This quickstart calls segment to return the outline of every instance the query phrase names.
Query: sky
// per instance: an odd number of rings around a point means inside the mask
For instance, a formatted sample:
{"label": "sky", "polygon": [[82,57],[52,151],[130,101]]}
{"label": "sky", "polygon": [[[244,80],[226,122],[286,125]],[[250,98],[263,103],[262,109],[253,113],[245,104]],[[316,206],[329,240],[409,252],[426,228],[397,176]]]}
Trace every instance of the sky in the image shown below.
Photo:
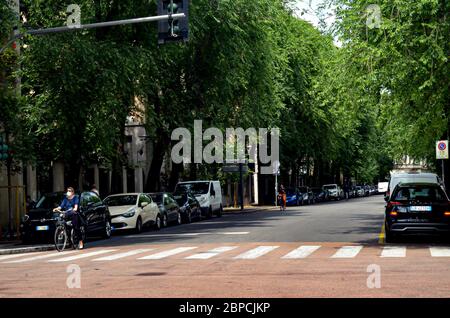
{"label": "sky", "polygon": [[[296,0],[294,7],[297,16],[311,23],[318,28],[319,23],[319,19],[316,14],[316,10],[317,10],[319,5],[324,1],[322,0]],[[335,20],[335,14],[332,9],[328,9],[325,13],[330,16],[325,20],[329,27]]]}

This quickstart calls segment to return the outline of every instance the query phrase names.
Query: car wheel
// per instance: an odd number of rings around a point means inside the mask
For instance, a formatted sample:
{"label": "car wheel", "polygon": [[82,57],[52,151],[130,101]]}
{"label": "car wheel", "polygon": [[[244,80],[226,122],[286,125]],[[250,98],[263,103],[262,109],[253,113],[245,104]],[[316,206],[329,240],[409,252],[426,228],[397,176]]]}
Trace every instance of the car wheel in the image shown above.
{"label": "car wheel", "polygon": [[103,238],[108,239],[111,237],[111,225],[109,220],[106,220],[105,222],[105,226],[103,232]]}
{"label": "car wheel", "polygon": [[178,212],[177,219],[177,225],[181,225],[182,223],[182,217],[180,212]]}
{"label": "car wheel", "polygon": [[168,221],[167,214],[164,213],[162,219],[162,227],[167,227],[168,225]]}
{"label": "car wheel", "polygon": [[212,217],[212,209],[213,208],[209,207],[206,218],[209,219]]}
{"label": "car wheel", "polygon": [[189,224],[190,223],[192,222],[192,214],[191,216],[192,211],[190,209],[186,211],[186,213],[185,222]]}
{"label": "car wheel", "polygon": [[386,225],[385,226],[385,242],[388,243],[394,243],[396,241],[397,237],[393,232],[388,229]]}
{"label": "car wheel", "polygon": [[223,212],[223,208],[221,204],[220,207],[216,214],[217,217],[221,217]]}
{"label": "car wheel", "polygon": [[161,218],[160,214],[158,214],[155,221],[155,230],[160,230],[161,228]]}
{"label": "car wheel", "polygon": [[141,217],[138,217],[137,221],[136,222],[135,233],[140,234],[142,231],[142,221]]}

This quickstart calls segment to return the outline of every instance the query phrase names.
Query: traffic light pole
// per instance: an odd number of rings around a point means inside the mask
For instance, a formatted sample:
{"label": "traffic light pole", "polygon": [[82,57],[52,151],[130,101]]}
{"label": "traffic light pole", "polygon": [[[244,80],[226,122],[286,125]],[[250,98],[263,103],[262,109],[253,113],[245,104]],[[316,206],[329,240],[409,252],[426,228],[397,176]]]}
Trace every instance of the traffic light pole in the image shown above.
{"label": "traffic light pole", "polygon": [[183,13],[178,13],[176,14],[166,15],[162,15],[140,18],[129,19],[112,21],[95,23],[82,25],[75,25],[59,27],[33,30],[29,30],[24,33],[17,34],[13,38],[9,40],[7,45],[0,49],[0,54],[13,42],[18,39],[23,37],[28,34],[31,35],[42,35],[56,33],[60,33],[64,32],[98,28],[105,27],[123,25],[150,22],[168,20],[169,18],[174,19],[181,19],[187,16]]}

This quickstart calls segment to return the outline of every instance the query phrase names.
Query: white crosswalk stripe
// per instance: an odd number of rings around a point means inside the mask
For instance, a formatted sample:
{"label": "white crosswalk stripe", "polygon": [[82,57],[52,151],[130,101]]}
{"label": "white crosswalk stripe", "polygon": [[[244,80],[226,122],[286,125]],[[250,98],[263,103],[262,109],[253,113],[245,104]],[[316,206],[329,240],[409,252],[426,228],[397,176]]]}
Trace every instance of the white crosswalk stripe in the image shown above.
{"label": "white crosswalk stripe", "polygon": [[22,259],[4,262],[2,263],[22,263],[35,261],[45,259],[59,256],[63,256],[77,252],[78,251],[66,251],[61,253],[59,252],[53,253],[31,257],[27,257]]}
{"label": "white crosswalk stripe", "polygon": [[238,247],[236,246],[223,246],[208,251],[196,254],[186,257],[184,258],[187,259],[209,259],[222,253],[230,251]]}
{"label": "white crosswalk stripe", "polygon": [[119,253],[103,257],[95,259],[92,260],[94,261],[111,261],[127,257],[143,253],[148,252],[153,250],[155,249],[136,249],[138,250],[134,250],[126,252]]}
{"label": "white crosswalk stripe", "polygon": [[114,252],[117,250],[113,249],[111,250],[102,250],[86,253],[80,254],[73,256],[66,257],[54,260],[50,260],[47,262],[67,262],[80,259],[86,258],[103,254]]}
{"label": "white crosswalk stripe", "polygon": [[430,247],[429,250],[432,257],[450,257],[450,248],[448,247]]}
{"label": "white crosswalk stripe", "polygon": [[0,261],[5,260],[16,258],[22,257],[24,256],[35,255],[39,253],[28,253],[26,254],[14,254],[0,255]]}
{"label": "white crosswalk stripe", "polygon": [[406,247],[402,246],[385,246],[382,251],[381,256],[381,257],[385,257],[389,258],[390,257],[394,258],[401,257],[406,257]]}
{"label": "white crosswalk stripe", "polygon": [[137,259],[142,260],[150,260],[161,259],[178,254],[191,250],[198,248],[196,247],[181,247],[173,249],[172,249],[158,253],[139,258]]}
{"label": "white crosswalk stripe", "polygon": [[234,257],[236,259],[255,259],[264,255],[274,250],[280,246],[260,246],[258,247]]}
{"label": "white crosswalk stripe", "polygon": [[362,249],[364,247],[360,246],[343,246],[330,258],[353,258],[357,256]]}
{"label": "white crosswalk stripe", "polygon": [[300,247],[283,256],[282,258],[285,259],[299,259],[308,257],[310,255],[321,247],[322,246],[300,246]]}

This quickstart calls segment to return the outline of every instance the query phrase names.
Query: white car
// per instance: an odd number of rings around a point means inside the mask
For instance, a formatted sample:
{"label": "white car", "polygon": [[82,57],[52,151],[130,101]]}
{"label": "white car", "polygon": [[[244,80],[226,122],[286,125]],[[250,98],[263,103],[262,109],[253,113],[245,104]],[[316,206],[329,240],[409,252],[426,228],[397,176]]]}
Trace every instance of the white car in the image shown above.
{"label": "white car", "polygon": [[180,182],[176,185],[174,193],[184,193],[188,192],[194,195],[198,201],[201,207],[202,215],[208,218],[212,216],[215,213],[217,217],[222,216],[223,209],[222,200],[222,193],[220,183],[219,181],[189,181],[185,182]]}
{"label": "white car", "polygon": [[327,184],[322,186],[323,190],[328,191],[330,200],[331,199],[338,200],[340,200],[344,198],[344,193],[342,188],[336,184]]}
{"label": "white car", "polygon": [[110,213],[112,226],[113,230],[133,230],[137,233],[141,232],[143,227],[147,225],[155,225],[156,229],[161,229],[161,219],[158,206],[150,197],[142,193],[125,193],[119,194],[111,195],[104,199],[104,203],[108,206]]}

